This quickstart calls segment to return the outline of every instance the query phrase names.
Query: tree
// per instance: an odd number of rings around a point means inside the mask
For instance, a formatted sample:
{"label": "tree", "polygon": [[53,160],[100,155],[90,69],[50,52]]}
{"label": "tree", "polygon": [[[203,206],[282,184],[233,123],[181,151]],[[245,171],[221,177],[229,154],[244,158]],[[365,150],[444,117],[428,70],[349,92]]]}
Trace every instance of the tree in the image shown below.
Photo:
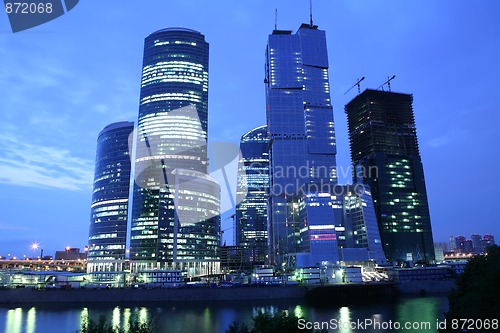
{"label": "tree", "polygon": [[325,331],[315,331],[312,329],[299,329],[299,317],[293,316],[289,316],[284,310],[281,313],[273,315],[265,312],[260,312],[257,316],[253,317],[252,324],[253,328],[246,325],[233,322],[225,332],[228,333],[302,333],[327,332]]}
{"label": "tree", "polygon": [[[125,329],[118,327],[106,322],[106,319],[102,314],[97,322],[91,319],[86,320],[82,322],[81,327],[76,333],[124,333]],[[129,327],[127,332],[132,333],[151,333],[155,331],[150,323],[142,323],[135,320],[128,321]]]}
{"label": "tree", "polygon": [[[467,319],[474,320],[479,319],[483,324],[487,318],[490,322],[495,319],[500,321],[500,247],[494,245],[488,249],[486,255],[475,257],[469,261],[463,273],[458,278],[456,284],[457,288],[450,293],[449,298],[449,310],[446,314],[447,327],[448,331],[453,331],[451,324],[453,320]],[[477,329],[462,330],[462,332],[480,332],[475,320],[474,324],[470,326]]]}

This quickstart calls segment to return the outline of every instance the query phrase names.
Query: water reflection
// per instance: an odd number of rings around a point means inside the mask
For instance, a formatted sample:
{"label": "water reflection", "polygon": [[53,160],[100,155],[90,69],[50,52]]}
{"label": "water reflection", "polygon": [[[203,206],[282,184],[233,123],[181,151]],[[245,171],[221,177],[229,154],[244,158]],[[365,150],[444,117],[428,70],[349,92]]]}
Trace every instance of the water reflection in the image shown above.
{"label": "water reflection", "polygon": [[405,331],[407,332],[420,332],[425,330],[427,332],[438,332],[436,325],[437,320],[442,319],[446,310],[444,305],[442,299],[429,297],[430,298],[422,298],[406,299],[398,304],[396,308],[396,316],[400,322],[410,323],[415,326]]}
{"label": "water reflection", "polygon": [[303,318],[304,317],[304,313],[303,308],[299,305],[297,305],[294,310],[294,312],[293,312],[295,316],[299,318]]}
{"label": "water reflection", "polygon": [[[143,307],[141,307],[139,311],[138,322],[141,324],[145,324],[149,322],[149,313],[147,308]],[[134,319],[133,317],[132,320]]]}
{"label": "water reflection", "polygon": [[16,333],[21,332],[22,324],[21,320],[22,316],[22,309],[20,308],[15,308],[17,309],[12,309],[8,310],[7,315],[5,330],[5,332],[9,332]]}
{"label": "water reflection", "polygon": [[87,308],[83,308],[81,311],[80,318],[80,326],[78,327],[83,327],[83,326],[88,324],[88,310]]}
{"label": "water reflection", "polygon": [[114,308],[112,318],[112,323],[113,327],[121,327],[121,315],[120,306],[119,308],[118,306]]}
{"label": "water reflection", "polygon": [[29,333],[34,333],[36,328],[36,309],[37,308],[33,307],[28,310],[26,322],[26,332]]}
{"label": "water reflection", "polygon": [[351,327],[351,320],[350,309],[347,307],[341,307],[339,310],[339,326],[340,324],[339,332],[346,333],[350,333],[352,332]]}
{"label": "water reflection", "polygon": [[204,311],[203,319],[204,327],[205,330],[209,330],[211,327],[211,315],[210,308],[208,307],[206,307]]}
{"label": "water reflection", "polygon": [[128,333],[130,328],[129,325],[129,324],[131,317],[131,313],[130,308],[125,308],[123,312],[123,316],[124,328],[125,333]]}
{"label": "water reflection", "polygon": [[[91,319],[97,322],[100,316],[104,316],[109,324],[123,329],[125,333],[130,333],[130,322],[153,323],[154,331],[176,333],[192,332],[223,333],[233,321],[250,325],[253,317],[263,311],[272,314],[279,314],[282,310],[313,322],[329,322],[333,319],[340,323],[349,323],[370,319],[374,322],[388,322],[389,320],[401,322],[428,322],[432,324],[430,330],[414,329],[405,330],[405,332],[436,332],[435,327],[436,319],[443,319],[443,312],[447,310],[447,301],[445,297],[427,297],[425,298],[405,298],[392,302],[343,306],[333,305],[326,307],[319,307],[300,301],[268,301],[254,302],[250,301],[211,303],[204,302],[194,303],[180,303],[175,305],[153,306],[146,307],[122,306],[111,307],[96,304],[85,307],[58,305],[7,309],[0,307],[0,330],[11,333],[37,333],[54,332],[54,327],[60,332],[74,332]],[[347,325],[341,325],[336,329],[329,332],[355,333],[368,331]],[[391,332],[383,329],[377,332]]]}

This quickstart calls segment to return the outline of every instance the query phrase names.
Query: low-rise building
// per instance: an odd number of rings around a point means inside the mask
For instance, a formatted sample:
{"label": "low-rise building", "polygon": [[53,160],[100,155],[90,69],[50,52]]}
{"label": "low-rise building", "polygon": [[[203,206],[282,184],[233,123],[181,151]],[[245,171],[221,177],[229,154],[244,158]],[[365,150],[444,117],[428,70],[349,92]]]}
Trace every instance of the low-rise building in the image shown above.
{"label": "low-rise building", "polygon": [[174,288],[184,286],[185,284],[186,271],[180,270],[139,270],[136,276],[136,281],[140,284],[146,287],[151,288]]}

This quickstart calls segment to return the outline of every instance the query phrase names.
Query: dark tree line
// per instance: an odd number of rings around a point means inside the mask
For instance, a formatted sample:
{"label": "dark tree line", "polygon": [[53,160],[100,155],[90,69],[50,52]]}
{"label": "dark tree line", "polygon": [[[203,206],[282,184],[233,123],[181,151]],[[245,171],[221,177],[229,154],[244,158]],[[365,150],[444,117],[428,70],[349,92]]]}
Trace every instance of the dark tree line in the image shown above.
{"label": "dark tree line", "polygon": [[449,296],[449,310],[446,314],[447,327],[446,332],[496,332],[500,331],[500,326],[495,326],[500,320],[500,247],[494,245],[488,249],[486,255],[472,258],[468,263],[463,273],[457,278],[456,289],[451,292]]}

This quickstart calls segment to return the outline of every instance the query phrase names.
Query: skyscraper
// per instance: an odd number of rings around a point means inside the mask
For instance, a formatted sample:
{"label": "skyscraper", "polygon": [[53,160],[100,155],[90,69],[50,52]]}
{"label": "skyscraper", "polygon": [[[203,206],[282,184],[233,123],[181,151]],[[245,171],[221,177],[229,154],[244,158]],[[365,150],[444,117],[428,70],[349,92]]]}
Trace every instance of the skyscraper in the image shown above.
{"label": "skyscraper", "polygon": [[260,265],[264,264],[268,250],[267,227],[267,207],[269,191],[269,139],[267,133],[267,126],[260,126],[248,132],[242,136],[240,144],[241,157],[239,161],[237,183],[237,194],[239,203],[236,208],[236,244],[242,249],[244,262],[247,266]]}
{"label": "skyscraper", "polygon": [[496,244],[494,238],[495,237],[491,234],[484,234],[483,239],[483,245],[485,249]]}
{"label": "skyscraper", "polygon": [[118,122],[107,126],[98,134],[91,211],[89,231],[89,240],[88,263],[87,268],[89,272],[100,271],[119,271],[123,269],[126,251],[127,220],[131,163],[129,153],[129,137],[135,125],[131,122]]}
{"label": "skyscraper", "polygon": [[269,211],[270,263],[279,264],[289,261],[291,253],[300,252],[300,226],[298,222],[289,220],[286,212],[294,209],[294,203],[301,192],[301,188],[306,184],[315,183],[329,193],[329,186],[336,184],[336,150],[333,115],[329,87],[327,50],[325,32],[312,24],[302,24],[295,34],[287,30],[274,30],[269,37],[266,52],[265,81],[266,87],[267,121],[270,144],[270,196]]}
{"label": "skyscraper", "polygon": [[473,245],[473,249],[474,253],[482,253],[484,250],[484,246],[482,238],[479,234],[471,234],[471,238]]}
{"label": "skyscraper", "polygon": [[208,43],[200,32],[184,28],[168,28],[152,33],[145,40],[138,123],[134,177],[135,181],[132,214],[131,237],[131,257],[132,269],[186,269],[190,275],[215,273],[219,271],[220,221],[220,187],[207,173],[208,69]]}
{"label": "skyscraper", "polygon": [[455,248],[456,252],[461,253],[465,253],[465,245],[466,239],[464,236],[460,235],[459,235],[455,237]]}
{"label": "skyscraper", "polygon": [[373,90],[365,90],[345,106],[348,119],[348,127],[352,162],[356,169],[354,181],[361,181],[371,187],[377,219],[385,253],[390,261],[422,260],[428,262],[434,261],[434,250],[429,210],[423,168],[419,151],[412,104],[413,95]]}

